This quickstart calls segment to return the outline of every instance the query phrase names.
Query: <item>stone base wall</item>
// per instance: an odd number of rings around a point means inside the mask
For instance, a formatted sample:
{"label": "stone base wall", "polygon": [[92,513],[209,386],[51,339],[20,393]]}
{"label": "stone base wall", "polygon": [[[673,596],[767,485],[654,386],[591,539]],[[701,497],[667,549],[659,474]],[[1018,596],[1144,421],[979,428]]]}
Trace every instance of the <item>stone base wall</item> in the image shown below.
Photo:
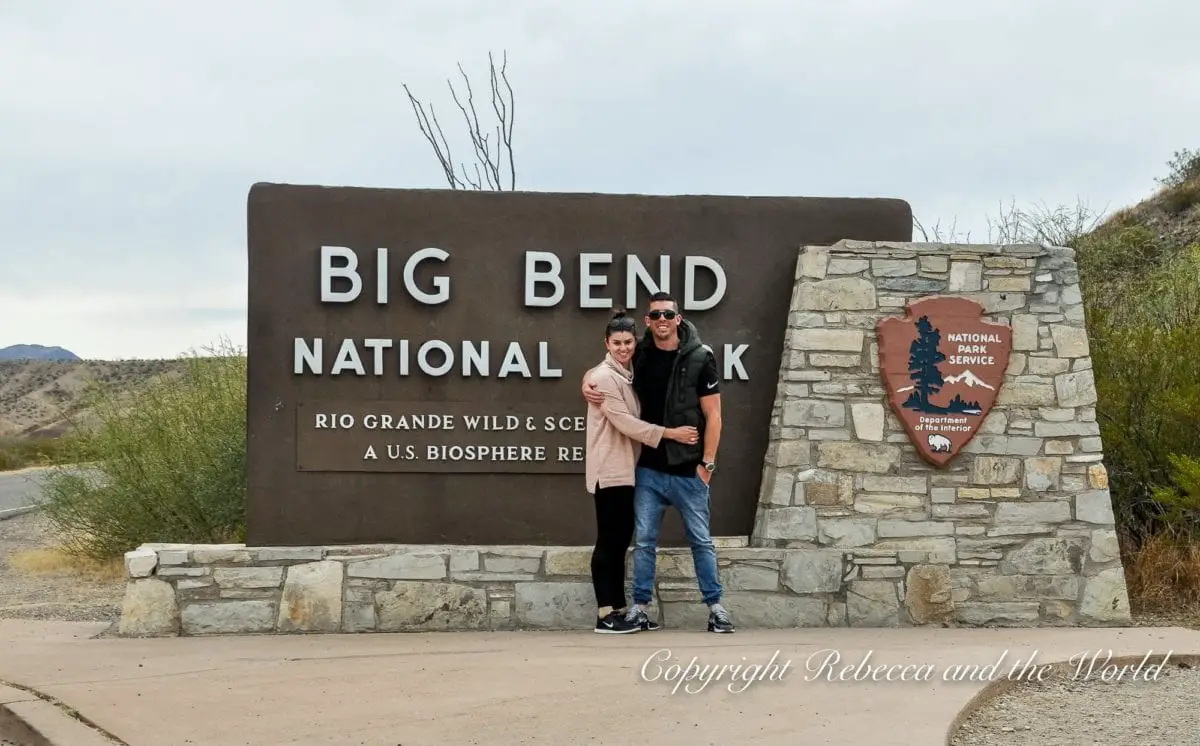
{"label": "stone base wall", "polygon": [[[800,251],[754,534],[717,541],[724,601],[739,629],[839,626],[1107,625],[1128,623],[1129,607],[1094,405],[1096,400],[1077,272],[1071,250],[1037,247],[844,242]],[[150,544],[126,555],[129,579],[117,634],[139,636],[271,633],[545,629],[589,630],[595,618],[589,547],[383,545],[379,546],[256,547]],[[1015,340],[1004,387],[979,433],[945,469],[923,461],[888,406],[880,374],[875,328],[880,317],[905,314],[905,302],[931,294],[947,294],[979,300],[989,320],[1012,324]],[[701,603],[689,549],[672,547],[660,551],[653,613],[668,628],[704,630],[708,609]]]}
{"label": "stone base wall", "polygon": [[[1129,605],[1095,410],[1096,396],[1077,268],[1070,248],[845,242],[828,247],[806,247],[800,255],[753,540],[754,546],[839,550],[851,556],[843,582],[849,605],[872,607],[880,624],[962,623],[1093,624],[1129,621]],[[1013,351],[996,404],[971,442],[942,469],[923,460],[889,406],[880,371],[876,325],[881,318],[904,315],[907,302],[931,295],[966,297],[983,305],[985,319],[1013,326]]]}

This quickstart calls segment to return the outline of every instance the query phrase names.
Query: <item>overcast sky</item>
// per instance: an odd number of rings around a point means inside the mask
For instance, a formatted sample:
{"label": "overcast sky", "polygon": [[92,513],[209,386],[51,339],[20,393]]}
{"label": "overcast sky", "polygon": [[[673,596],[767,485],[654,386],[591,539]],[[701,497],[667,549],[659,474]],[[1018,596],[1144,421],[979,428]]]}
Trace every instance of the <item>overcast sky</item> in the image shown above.
{"label": "overcast sky", "polygon": [[158,0],[11,0],[0,4],[0,311],[0,347],[17,343],[61,345],[89,358],[170,357],[226,338],[245,343],[245,198],[254,181],[397,187],[446,186],[400,84],[436,104],[453,138],[462,135],[445,85],[460,60],[484,89],[488,51],[507,49],[517,108],[515,143],[519,188],[542,191],[901,197],[924,223],[953,221],[981,242],[1000,202],[1070,204],[1115,209],[1149,195],[1175,149],[1200,147],[1200,55],[1194,51],[1200,4],[1183,0],[730,0],[562,2],[464,0],[162,2]]}

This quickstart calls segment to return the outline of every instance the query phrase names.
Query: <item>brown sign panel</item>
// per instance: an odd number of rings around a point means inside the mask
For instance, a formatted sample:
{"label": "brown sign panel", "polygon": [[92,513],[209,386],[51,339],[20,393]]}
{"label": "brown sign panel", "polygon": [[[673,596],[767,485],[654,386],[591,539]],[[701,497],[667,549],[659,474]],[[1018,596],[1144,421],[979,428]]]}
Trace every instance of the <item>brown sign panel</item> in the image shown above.
{"label": "brown sign panel", "polygon": [[[587,413],[580,380],[604,355],[603,329],[615,306],[632,307],[639,324],[652,290],[671,291],[714,353],[722,376],[723,430],[712,487],[711,526],[715,535],[747,535],[752,531],[799,249],[806,244],[830,244],[842,239],[910,241],[912,213],[904,201],[884,199],[693,197],[372,189],[256,184],[248,199],[249,319],[247,543],[259,545],[364,543],[591,544],[595,535],[594,506],[585,489],[581,460],[585,431],[546,428],[547,418],[571,425]],[[516,418],[520,429],[467,432],[466,417]],[[683,544],[682,523],[668,511],[662,534],[664,546]],[[427,415],[421,432],[395,430],[402,413]],[[453,416],[452,431],[429,426],[434,415]],[[319,413],[339,417],[316,427]],[[409,445],[427,457],[407,459]],[[380,431],[386,413],[393,429]],[[376,459],[363,459],[373,443]]]}
{"label": "brown sign panel", "polygon": [[944,466],[972,439],[985,420],[996,400],[1004,380],[1012,347],[1012,327],[982,320],[983,306],[966,298],[932,296],[909,302],[906,319],[884,318],[877,323],[881,372],[892,409],[904,425],[919,453],[934,466]]}

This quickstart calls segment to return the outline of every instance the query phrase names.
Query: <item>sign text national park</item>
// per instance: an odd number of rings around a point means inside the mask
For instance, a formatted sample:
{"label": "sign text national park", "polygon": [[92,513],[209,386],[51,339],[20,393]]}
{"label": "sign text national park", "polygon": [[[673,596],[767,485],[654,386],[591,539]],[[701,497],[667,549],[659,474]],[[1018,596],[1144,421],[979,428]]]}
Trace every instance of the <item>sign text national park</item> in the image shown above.
{"label": "sign text national park", "polygon": [[[912,214],[902,201],[866,199],[675,197],[333,188],[259,184],[251,190],[248,211],[249,288],[248,491],[247,543],[265,545],[360,543],[589,544],[594,538],[593,508],[583,485],[586,405],[580,391],[582,375],[604,357],[604,328],[615,307],[630,308],[641,333],[647,300],[657,289],[672,293],[714,354],[722,377],[723,427],[711,508],[713,535],[747,535],[753,523],[798,253],[801,247],[843,239],[909,240]],[[682,527],[668,517],[663,543],[682,543]]]}

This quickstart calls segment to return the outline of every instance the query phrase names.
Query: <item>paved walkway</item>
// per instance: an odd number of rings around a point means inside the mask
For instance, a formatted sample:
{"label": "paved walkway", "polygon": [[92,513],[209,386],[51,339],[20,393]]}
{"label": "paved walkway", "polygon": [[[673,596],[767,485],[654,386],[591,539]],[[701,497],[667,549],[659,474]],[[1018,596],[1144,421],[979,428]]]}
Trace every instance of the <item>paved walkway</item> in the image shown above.
{"label": "paved walkway", "polygon": [[[629,636],[538,632],[259,636],[153,639],[95,638],[106,625],[0,620],[0,679],[57,698],[131,746],[334,744],[368,744],[372,746],[645,743],[661,745],[811,743],[884,746],[944,743],[948,726],[986,682],[941,680],[953,665],[1002,663],[996,678],[1004,677],[1020,657],[1046,663],[1101,649],[1123,655],[1200,653],[1200,631],[1175,628],[1091,629],[809,629],[741,632],[727,637],[692,631],[664,631]],[[913,681],[858,681],[815,676],[828,652],[837,652],[842,666],[910,664],[932,666],[932,676]],[[765,678],[746,685],[745,676],[683,683],[662,680],[661,672],[673,663],[685,667],[695,658],[698,665],[759,664]]]}

